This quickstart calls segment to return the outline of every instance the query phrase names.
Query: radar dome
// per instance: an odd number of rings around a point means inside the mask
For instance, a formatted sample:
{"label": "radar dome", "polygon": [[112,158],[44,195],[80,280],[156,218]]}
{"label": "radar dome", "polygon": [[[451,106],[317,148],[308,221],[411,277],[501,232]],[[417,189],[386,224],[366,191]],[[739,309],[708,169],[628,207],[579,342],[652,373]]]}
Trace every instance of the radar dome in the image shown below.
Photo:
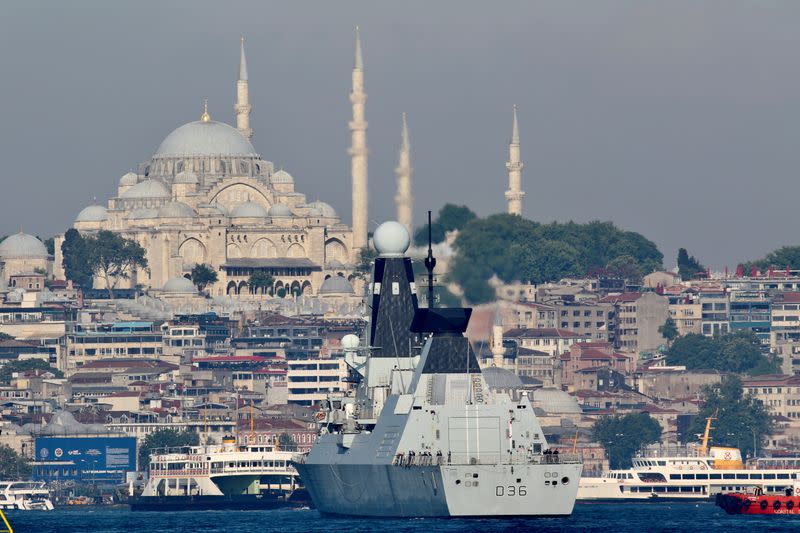
{"label": "radar dome", "polygon": [[343,336],[341,342],[343,349],[348,350],[354,350],[358,348],[360,343],[360,340],[358,336],[354,334],[348,334]]}
{"label": "radar dome", "polygon": [[375,248],[381,256],[388,257],[402,257],[410,245],[410,237],[408,232],[404,226],[398,222],[394,221],[388,221],[381,224],[376,230],[373,235],[373,243]]}

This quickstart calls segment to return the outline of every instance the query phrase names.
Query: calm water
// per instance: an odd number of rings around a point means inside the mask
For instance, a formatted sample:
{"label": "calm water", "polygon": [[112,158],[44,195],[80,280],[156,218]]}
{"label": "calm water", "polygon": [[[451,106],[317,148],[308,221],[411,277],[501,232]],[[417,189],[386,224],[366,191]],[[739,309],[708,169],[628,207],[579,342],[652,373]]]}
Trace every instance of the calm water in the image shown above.
{"label": "calm water", "polygon": [[533,530],[545,532],[559,532],[563,531],[612,533],[632,531],[691,531],[705,533],[721,532],[731,533],[747,529],[774,532],[794,530],[800,531],[800,516],[767,518],[736,516],[729,516],[712,504],[582,504],[576,506],[574,514],[569,519],[515,520],[440,520],[436,519],[384,520],[324,519],[314,510],[291,510],[231,512],[133,513],[126,509],[78,509],[60,510],[48,513],[22,512],[9,512],[9,518],[16,533],[154,533],[193,532],[257,533],[276,532],[287,533],[315,531],[340,533],[382,531],[397,533],[468,531],[490,532],[497,531],[519,532]]}

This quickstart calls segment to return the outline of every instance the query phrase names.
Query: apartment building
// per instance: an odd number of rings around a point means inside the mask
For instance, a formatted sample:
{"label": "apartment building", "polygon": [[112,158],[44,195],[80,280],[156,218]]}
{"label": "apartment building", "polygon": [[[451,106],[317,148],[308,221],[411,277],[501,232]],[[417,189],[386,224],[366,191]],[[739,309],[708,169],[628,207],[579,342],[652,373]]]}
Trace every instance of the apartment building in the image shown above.
{"label": "apartment building", "polygon": [[307,359],[287,361],[287,403],[303,405],[313,405],[326,398],[329,393],[343,391],[349,389],[349,384],[344,381],[348,374],[347,366],[343,358],[337,359]]}
{"label": "apartment building", "polygon": [[800,376],[788,375],[768,375],[742,381],[744,391],[762,402],[772,415],[780,415],[793,420],[800,420]]}
{"label": "apartment building", "polygon": [[669,316],[669,302],[667,298],[654,292],[632,292],[615,295],[610,295],[601,299],[600,303],[612,304],[613,310],[614,346],[618,349],[628,352],[639,354],[654,351],[664,344],[665,340],[659,330]]}

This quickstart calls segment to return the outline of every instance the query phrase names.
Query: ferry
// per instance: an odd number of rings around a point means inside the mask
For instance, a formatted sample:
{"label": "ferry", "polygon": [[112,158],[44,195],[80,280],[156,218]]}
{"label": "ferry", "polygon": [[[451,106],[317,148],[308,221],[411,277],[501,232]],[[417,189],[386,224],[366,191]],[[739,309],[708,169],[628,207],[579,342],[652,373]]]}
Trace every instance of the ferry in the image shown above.
{"label": "ferry", "polygon": [[0,481],[0,510],[33,510],[52,511],[54,508],[49,492],[46,488],[44,482],[24,481]]}
{"label": "ferry", "polygon": [[300,484],[297,472],[290,463],[294,452],[280,450],[271,445],[237,445],[234,437],[224,437],[221,445],[203,445],[157,450],[151,455],[148,480],[140,496],[130,497],[131,510],[164,511],[214,509],[238,510],[271,508],[307,505],[308,501]]}
{"label": "ferry", "polygon": [[742,492],[757,484],[766,494],[782,494],[793,487],[798,478],[799,469],[787,465],[783,467],[778,463],[764,467],[757,460],[755,467],[747,468],[743,463],[740,450],[730,447],[708,446],[712,418],[708,418],[704,435],[698,449],[680,454],[652,454],[646,457],[637,457],[632,460],[632,468],[606,472],[602,477],[582,477],[579,484],[577,500],[581,502],[620,501],[690,501],[713,500],[719,493]]}

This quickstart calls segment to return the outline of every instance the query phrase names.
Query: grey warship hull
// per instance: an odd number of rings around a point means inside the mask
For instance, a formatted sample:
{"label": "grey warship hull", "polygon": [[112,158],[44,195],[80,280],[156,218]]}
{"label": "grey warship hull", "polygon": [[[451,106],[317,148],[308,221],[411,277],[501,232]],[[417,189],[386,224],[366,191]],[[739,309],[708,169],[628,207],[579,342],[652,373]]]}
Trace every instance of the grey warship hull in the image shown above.
{"label": "grey warship hull", "polygon": [[[296,467],[309,490],[318,510],[328,515],[375,517],[467,517],[473,516],[494,517],[522,516],[535,517],[565,517],[571,515],[580,476],[580,465],[522,465],[500,468],[481,465],[427,466],[367,465],[297,464]],[[550,479],[558,481],[568,479],[567,485],[552,485]]]}

